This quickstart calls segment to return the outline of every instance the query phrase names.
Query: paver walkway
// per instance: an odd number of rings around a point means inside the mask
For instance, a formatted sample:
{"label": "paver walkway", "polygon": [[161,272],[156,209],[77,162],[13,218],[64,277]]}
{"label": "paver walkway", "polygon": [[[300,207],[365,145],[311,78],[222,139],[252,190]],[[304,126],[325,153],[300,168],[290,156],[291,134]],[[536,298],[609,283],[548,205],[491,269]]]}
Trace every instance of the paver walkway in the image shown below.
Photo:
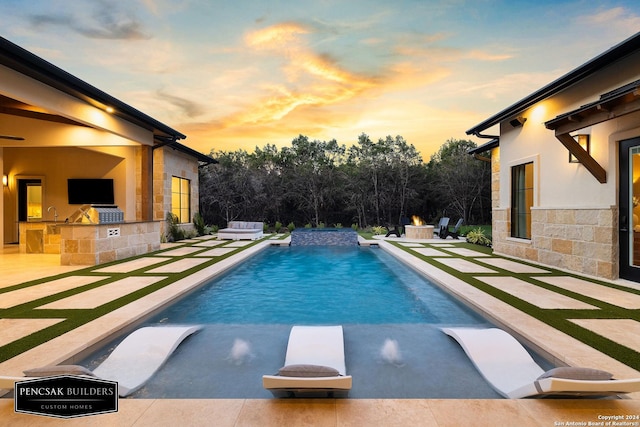
{"label": "paver walkway", "polygon": [[[480,290],[483,294],[481,300],[491,297],[518,309],[518,317],[524,313],[541,320],[549,327],[576,338],[591,349],[576,360],[566,356],[566,343],[555,348],[536,336],[536,331],[522,329],[515,318],[509,319],[499,315],[499,322],[543,350],[565,364],[576,365],[581,360],[590,359],[602,369],[613,369],[612,362],[605,357],[596,356],[597,352],[616,358],[627,366],[623,368],[617,364],[624,376],[637,377],[640,369],[640,306],[640,290],[633,284],[614,283],[580,276],[549,267],[503,258],[473,247],[448,246],[430,241],[429,243],[413,244],[387,242],[405,251],[414,253],[431,267],[431,274],[443,274],[434,270],[442,270],[463,281],[475,291]],[[472,305],[478,305],[483,312],[492,315],[491,302],[485,307],[464,295],[470,291],[462,292],[462,298]],[[448,287],[445,279],[444,288]]]}

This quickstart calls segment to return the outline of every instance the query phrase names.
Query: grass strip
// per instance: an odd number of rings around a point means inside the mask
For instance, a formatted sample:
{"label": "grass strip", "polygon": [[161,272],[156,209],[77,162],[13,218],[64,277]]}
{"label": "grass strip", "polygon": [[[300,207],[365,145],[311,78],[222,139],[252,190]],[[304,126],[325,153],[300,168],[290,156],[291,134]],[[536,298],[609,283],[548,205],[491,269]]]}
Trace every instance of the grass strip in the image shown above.
{"label": "grass strip", "polygon": [[[111,312],[161,289],[177,281],[185,278],[201,270],[224,260],[254,246],[270,237],[270,235],[241,247],[233,247],[235,250],[217,257],[181,272],[175,273],[163,273],[165,279],[123,296],[93,309],[61,309],[53,310],[37,309],[37,307],[121,280],[127,277],[144,276],[144,272],[159,266],[169,264],[180,259],[189,258],[211,248],[205,248],[201,251],[179,256],[172,256],[165,262],[158,263],[126,273],[108,273],[104,280],[81,286],[9,308],[0,310],[0,318],[15,319],[25,319],[62,318],[64,321],[38,331],[0,347],[0,363],[7,360]],[[19,284],[1,290],[5,292],[40,285],[55,280],[81,275],[95,275],[94,270],[100,269],[146,257],[162,255],[162,253],[181,247],[197,245],[202,242],[193,242],[117,261],[106,263]],[[216,247],[226,247],[225,243]]]}
{"label": "grass strip", "polygon": [[[639,321],[640,310],[631,310],[620,307],[537,280],[534,276],[543,274],[514,273],[509,271],[491,266],[497,272],[491,274],[465,273],[443,264],[432,258],[421,254],[395,242],[390,241],[394,246],[427,263],[441,270],[541,321],[552,327],[565,333],[601,352],[635,369],[640,371],[640,353],[634,350],[584,328],[570,321],[570,319],[631,319]],[[529,283],[577,300],[596,306],[600,310],[543,309],[479,280],[476,276],[499,276],[514,277]],[[577,278],[610,288],[624,291],[633,294],[640,294],[640,291],[614,284],[580,276],[544,266],[550,272],[545,276],[568,276]],[[491,253],[490,248],[464,243],[458,243],[455,247],[463,247],[483,253]],[[472,257],[460,256],[452,252],[448,252],[451,256],[474,262]],[[446,252],[446,247],[435,245],[427,245]],[[538,265],[517,261],[520,263],[534,267],[543,268]],[[505,257],[491,255],[496,258],[510,259]],[[486,266],[479,259],[478,265]]]}

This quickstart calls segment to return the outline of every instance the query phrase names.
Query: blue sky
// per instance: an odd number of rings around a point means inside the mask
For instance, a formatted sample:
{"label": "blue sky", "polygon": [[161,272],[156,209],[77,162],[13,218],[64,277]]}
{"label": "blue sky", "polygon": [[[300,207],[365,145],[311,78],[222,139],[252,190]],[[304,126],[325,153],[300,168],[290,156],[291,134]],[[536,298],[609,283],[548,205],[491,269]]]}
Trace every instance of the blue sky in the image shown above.
{"label": "blue sky", "polygon": [[427,158],[449,139],[472,139],[464,131],[640,30],[640,3],[634,0],[520,1],[469,0],[315,1],[126,0],[0,0],[0,35],[189,136],[183,143],[203,152],[243,149],[251,151],[266,144],[287,145],[300,134],[322,140],[337,139],[339,143],[352,144],[363,131],[373,139],[401,135]]}

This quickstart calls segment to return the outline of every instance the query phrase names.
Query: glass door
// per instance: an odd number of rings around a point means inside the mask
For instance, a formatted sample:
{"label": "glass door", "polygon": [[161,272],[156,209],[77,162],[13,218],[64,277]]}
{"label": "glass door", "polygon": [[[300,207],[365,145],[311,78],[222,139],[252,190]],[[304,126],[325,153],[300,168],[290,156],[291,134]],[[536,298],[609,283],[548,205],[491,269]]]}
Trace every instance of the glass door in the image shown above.
{"label": "glass door", "polygon": [[43,202],[42,181],[39,179],[25,179],[19,178],[17,179],[18,193],[18,220],[22,222],[29,221],[42,221],[43,217]]}
{"label": "glass door", "polygon": [[629,280],[640,281],[640,138],[622,141],[620,145],[619,162],[620,178],[619,211],[620,209],[619,224],[620,266],[620,277]]}
{"label": "glass door", "polygon": [[27,184],[26,193],[27,191],[27,221],[41,221],[43,209],[42,204],[42,187],[40,183],[35,184]]}

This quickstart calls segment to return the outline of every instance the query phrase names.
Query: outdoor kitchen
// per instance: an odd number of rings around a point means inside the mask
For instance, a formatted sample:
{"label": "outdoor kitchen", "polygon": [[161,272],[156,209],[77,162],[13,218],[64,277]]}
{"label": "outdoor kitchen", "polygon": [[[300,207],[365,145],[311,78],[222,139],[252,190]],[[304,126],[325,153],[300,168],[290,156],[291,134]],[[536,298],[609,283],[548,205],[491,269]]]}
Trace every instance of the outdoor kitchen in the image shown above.
{"label": "outdoor kitchen", "polygon": [[160,221],[124,221],[124,213],[114,205],[88,205],[83,205],[67,218],[61,221],[57,221],[57,211],[51,207],[55,213],[54,221],[28,221],[19,223],[20,253],[37,253],[60,254],[60,265],[95,265],[151,252],[160,248]]}
{"label": "outdoor kitchen", "polygon": [[160,249],[160,221],[148,221],[98,224],[54,222],[20,222],[20,253],[37,253],[60,254],[60,265],[95,265],[151,252]]}

